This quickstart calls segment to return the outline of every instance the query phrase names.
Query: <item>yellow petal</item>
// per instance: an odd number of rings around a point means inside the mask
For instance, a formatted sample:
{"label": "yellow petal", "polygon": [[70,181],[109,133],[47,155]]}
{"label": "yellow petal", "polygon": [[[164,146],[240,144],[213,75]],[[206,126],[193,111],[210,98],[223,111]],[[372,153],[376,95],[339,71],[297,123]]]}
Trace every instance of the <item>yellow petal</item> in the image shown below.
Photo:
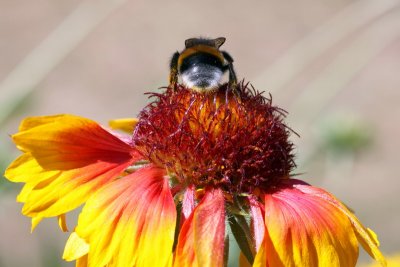
{"label": "yellow petal", "polygon": [[377,246],[380,246],[380,242],[379,242],[377,234],[371,229],[370,228],[366,228],[367,231],[370,237]]}
{"label": "yellow petal", "polygon": [[20,132],[12,136],[17,146],[25,153],[18,158],[7,168],[5,175],[10,181],[26,183],[16,200],[25,203],[22,212],[26,215],[34,218],[32,227],[35,227],[41,218],[61,215],[81,205],[93,193],[103,186],[116,178],[133,162],[139,158],[138,153],[131,146],[96,123],[87,119],[71,115],[54,115],[56,116],[34,117],[25,119],[20,126]]}
{"label": "yellow petal", "polygon": [[29,117],[24,119],[19,126],[19,130],[20,132],[28,130],[34,128],[38,126],[44,125],[49,123],[53,123],[53,122],[66,116],[70,116],[71,115],[58,114],[57,115],[41,116]]}
{"label": "yellow petal", "polygon": [[80,216],[76,230],[79,236],[85,239],[90,246],[88,257],[88,265],[93,267],[102,266],[158,266],[163,267],[169,264],[172,252],[176,220],[176,208],[169,187],[168,179],[164,177],[165,171],[156,167],[148,166],[121,178],[108,185],[90,198],[84,207]]}
{"label": "yellow petal", "polygon": [[[251,267],[267,267],[267,253],[266,248],[265,237],[264,240],[258,251],[254,260],[253,266]],[[269,265],[268,267],[270,267]]]}
{"label": "yellow petal", "polygon": [[75,260],[82,257],[88,253],[89,251],[89,244],[86,243],[84,239],[80,238],[76,232],[73,232],[68,239],[64,250],[63,257],[64,260],[69,261]]}
{"label": "yellow petal", "polygon": [[[396,267],[400,266],[400,254],[393,254],[395,255],[390,255],[386,257],[387,261],[387,266],[392,267]],[[373,262],[375,263],[367,264],[362,265],[362,267],[380,267],[381,265],[381,264],[377,262]]]}
{"label": "yellow petal", "polygon": [[7,169],[5,176],[11,180],[26,180],[26,183],[18,197],[17,200],[25,203],[22,212],[25,215],[32,217],[49,217],[61,215],[81,205],[90,195],[103,185],[117,177],[124,169],[130,165],[130,161],[123,162],[119,163],[98,161],[86,166],[80,168],[67,170],[45,170],[40,165],[29,153],[22,156],[26,162],[20,162],[19,165],[12,166]]}
{"label": "yellow petal", "polygon": [[42,221],[43,217],[33,217],[31,220],[31,233],[32,233],[39,223]]}
{"label": "yellow petal", "polygon": [[109,127],[115,130],[119,130],[132,134],[135,127],[138,122],[138,119],[134,118],[120,118],[122,119],[117,119],[109,121]]}

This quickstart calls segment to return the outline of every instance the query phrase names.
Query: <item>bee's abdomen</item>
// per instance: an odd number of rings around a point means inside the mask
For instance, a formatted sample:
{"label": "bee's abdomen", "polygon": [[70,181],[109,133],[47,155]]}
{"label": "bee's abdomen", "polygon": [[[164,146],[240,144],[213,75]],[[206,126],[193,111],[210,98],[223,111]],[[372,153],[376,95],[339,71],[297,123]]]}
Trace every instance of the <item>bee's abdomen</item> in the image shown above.
{"label": "bee's abdomen", "polygon": [[205,53],[195,53],[183,59],[179,68],[179,72],[185,85],[189,87],[196,87],[204,89],[212,88],[217,86],[222,76],[224,71],[224,66],[222,61],[217,57],[211,54]]}

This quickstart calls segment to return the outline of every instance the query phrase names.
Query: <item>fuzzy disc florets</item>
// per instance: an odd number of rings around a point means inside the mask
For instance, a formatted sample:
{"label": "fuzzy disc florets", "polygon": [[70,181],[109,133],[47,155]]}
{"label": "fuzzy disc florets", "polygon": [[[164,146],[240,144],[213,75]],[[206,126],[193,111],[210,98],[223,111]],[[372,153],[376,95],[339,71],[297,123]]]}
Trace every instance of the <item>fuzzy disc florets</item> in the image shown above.
{"label": "fuzzy disc florets", "polygon": [[267,99],[254,89],[249,89],[247,85],[239,85],[240,97],[235,95],[224,85],[214,92],[210,93],[195,92],[179,85],[176,89],[168,88],[163,94],[152,93],[150,97],[155,98],[140,114],[139,122],[135,130],[133,141],[140,152],[152,162],[164,166],[179,184],[186,185],[192,184],[199,188],[208,186],[219,187],[226,191],[237,193],[250,193],[256,188],[267,190],[272,187],[280,179],[286,178],[294,166],[292,151],[293,145],[288,139],[290,131],[282,121],[284,117],[284,111],[276,107],[272,106],[271,99]]}

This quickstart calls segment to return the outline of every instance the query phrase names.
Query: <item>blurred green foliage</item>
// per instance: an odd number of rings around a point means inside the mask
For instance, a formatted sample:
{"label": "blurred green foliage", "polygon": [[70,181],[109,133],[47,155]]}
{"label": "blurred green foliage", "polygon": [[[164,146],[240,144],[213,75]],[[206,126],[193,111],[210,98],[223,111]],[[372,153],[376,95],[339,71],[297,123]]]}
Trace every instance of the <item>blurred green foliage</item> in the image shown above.
{"label": "blurred green foliage", "polygon": [[[0,107],[0,112],[4,114],[5,113],[8,115],[0,120],[1,137],[0,140],[0,191],[14,189],[18,188],[18,185],[10,182],[4,178],[4,173],[7,167],[17,155],[16,156],[17,151],[12,144],[10,135],[11,133],[4,131],[6,124],[19,114],[23,114],[25,111],[29,110],[32,104],[33,96],[33,91],[27,94],[20,98],[14,99],[14,101],[9,101],[8,105],[4,107]],[[17,129],[13,130],[17,132]]]}
{"label": "blurred green foliage", "polygon": [[10,190],[8,189],[14,188],[13,184],[4,178],[4,174],[5,170],[11,161],[12,156],[10,154],[5,147],[4,143],[1,140],[0,143],[0,173],[1,171],[0,180],[0,192],[4,190]]}
{"label": "blurred green foliage", "polygon": [[374,135],[373,128],[368,123],[354,115],[345,114],[341,115],[334,115],[324,120],[320,125],[319,130],[319,134],[322,150],[337,156],[343,156],[347,154],[353,154],[362,152],[370,148],[373,143]]}

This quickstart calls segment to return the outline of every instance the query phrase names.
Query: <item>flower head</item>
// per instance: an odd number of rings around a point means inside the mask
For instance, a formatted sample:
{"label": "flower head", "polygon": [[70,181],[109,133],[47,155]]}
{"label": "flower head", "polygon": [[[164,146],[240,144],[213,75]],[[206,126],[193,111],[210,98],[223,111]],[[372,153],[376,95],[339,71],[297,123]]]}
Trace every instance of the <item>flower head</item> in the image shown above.
{"label": "flower head", "polygon": [[251,194],[256,188],[267,190],[283,178],[287,178],[294,165],[293,157],[291,153],[293,145],[288,141],[290,130],[282,123],[284,111],[272,105],[271,100],[267,99],[257,92],[244,85],[240,99],[236,97],[224,86],[212,94],[199,93],[180,86],[177,92],[170,88],[163,94],[151,94],[157,99],[140,113],[140,119],[133,136],[133,141],[136,148],[150,161],[165,167],[178,183],[186,185],[193,185],[197,188],[203,188],[208,186],[217,187],[229,193],[238,194],[242,193]]}
{"label": "flower head", "polygon": [[138,120],[125,119],[112,122],[112,126],[122,129],[134,129],[132,136],[118,134],[84,118],[68,115],[27,118],[21,125],[20,130],[13,138],[17,146],[24,154],[10,165],[6,173],[8,180],[26,183],[17,199],[24,203],[23,214],[32,217],[33,228],[45,217],[58,216],[62,230],[66,230],[65,213],[85,203],[77,224],[66,245],[64,256],[65,260],[76,260],[78,266],[225,266],[227,242],[226,224],[230,226],[242,252],[239,260],[243,266],[356,266],[359,243],[374,258],[384,266],[385,261],[379,250],[376,235],[362,224],[340,201],[327,192],[290,177],[294,164],[292,147],[289,136],[292,132],[283,122],[285,112],[255,90],[239,84],[240,97],[234,94],[224,84],[214,92],[204,94],[182,87],[168,88],[162,93],[151,93],[153,100],[141,113]]}

